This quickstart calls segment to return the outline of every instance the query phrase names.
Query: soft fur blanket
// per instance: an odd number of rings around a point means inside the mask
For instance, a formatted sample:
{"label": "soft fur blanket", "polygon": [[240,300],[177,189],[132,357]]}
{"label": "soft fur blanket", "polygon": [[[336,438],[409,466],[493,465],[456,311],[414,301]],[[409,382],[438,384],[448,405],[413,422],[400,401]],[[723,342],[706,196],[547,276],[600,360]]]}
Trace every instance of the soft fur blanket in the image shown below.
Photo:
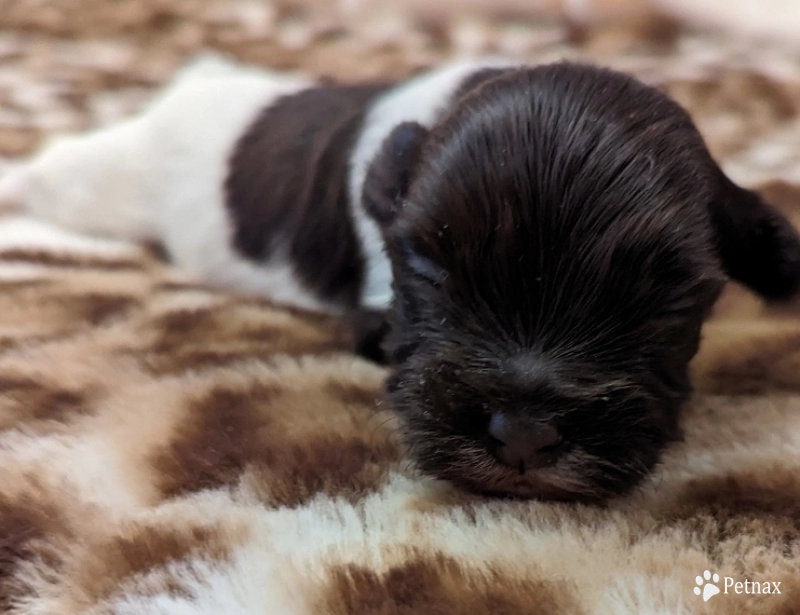
{"label": "soft fur blanket", "polygon": [[[174,272],[147,248],[74,236],[21,218],[0,222],[0,611],[18,615],[129,614],[210,615],[479,614],[800,613],[800,306],[766,307],[740,289],[731,287],[721,301],[695,363],[697,394],[684,415],[685,439],[641,489],[604,507],[479,499],[416,475],[394,435],[395,422],[381,400],[382,370],[345,352],[345,330],[334,320],[204,288]],[[690,109],[728,172],[739,181],[761,188],[800,223],[800,61],[779,49],[674,32],[666,39],[647,31],[658,47],[559,27],[516,28],[517,54],[534,61],[566,56],[587,56],[624,68],[666,88]],[[370,69],[402,72],[450,53],[462,39],[419,30],[375,53]],[[359,65],[360,48],[343,46],[339,67]],[[223,49],[238,26],[226,22],[216,40]],[[316,70],[332,57],[318,51],[305,56]],[[190,54],[201,42],[190,37],[176,56]],[[342,45],[320,35],[320,46]],[[503,31],[486,27],[486,41]],[[435,43],[420,47],[423,34]]]}

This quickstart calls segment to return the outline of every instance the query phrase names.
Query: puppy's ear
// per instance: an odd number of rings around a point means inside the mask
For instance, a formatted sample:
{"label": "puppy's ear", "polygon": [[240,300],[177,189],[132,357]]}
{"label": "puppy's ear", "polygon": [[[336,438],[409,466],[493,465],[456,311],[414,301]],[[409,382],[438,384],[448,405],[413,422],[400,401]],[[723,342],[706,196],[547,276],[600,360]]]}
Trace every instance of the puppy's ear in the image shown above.
{"label": "puppy's ear", "polygon": [[740,187],[731,180],[719,169],[716,195],[710,206],[712,222],[716,232],[720,256],[724,267],[728,275],[767,299],[774,300],[788,299],[800,291],[800,236],[787,218],[755,192]]}
{"label": "puppy's ear", "polygon": [[427,129],[414,122],[403,122],[395,127],[382,144],[378,153],[368,168],[363,189],[363,200],[366,211],[375,219],[382,228],[389,226],[394,220],[399,210],[400,205],[407,192],[421,156],[423,144],[428,133]]}

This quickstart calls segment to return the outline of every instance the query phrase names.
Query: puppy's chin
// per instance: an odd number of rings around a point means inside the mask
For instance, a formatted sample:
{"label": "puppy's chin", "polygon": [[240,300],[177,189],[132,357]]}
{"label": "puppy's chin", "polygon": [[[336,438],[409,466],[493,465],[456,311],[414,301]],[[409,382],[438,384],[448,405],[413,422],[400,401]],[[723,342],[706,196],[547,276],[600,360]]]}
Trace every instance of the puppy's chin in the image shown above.
{"label": "puppy's chin", "polygon": [[[567,453],[550,465],[521,472],[500,463],[488,451],[482,450],[476,445],[461,445],[456,449],[451,448],[444,455],[430,446],[435,441],[429,437],[421,449],[419,437],[408,438],[417,464],[422,472],[448,482],[468,491],[485,496],[572,502],[601,503],[615,496],[621,495],[636,487],[647,474],[653,464],[637,460],[626,467],[617,465],[577,449]],[[454,447],[452,441],[441,441],[441,446]]]}
{"label": "puppy's chin", "polygon": [[474,474],[468,470],[463,474],[456,476],[450,476],[451,472],[445,469],[439,473],[439,477],[473,493],[494,497],[502,497],[524,499],[536,499],[552,501],[572,501],[601,502],[611,494],[602,492],[580,477],[563,462],[556,463],[552,466],[528,471],[522,473],[499,463],[490,456],[485,454],[484,459],[475,459]]}
{"label": "puppy's chin", "polygon": [[[667,401],[644,395],[631,384],[620,390],[608,390],[594,402],[567,404],[557,401],[553,393],[531,398],[528,392],[515,394],[512,384],[502,382],[502,375],[488,373],[488,380],[497,381],[504,392],[498,395],[475,387],[476,381],[458,386],[442,368],[424,371],[424,378],[415,370],[395,372],[388,381],[389,396],[401,421],[403,437],[415,465],[423,473],[477,494],[528,499],[598,503],[623,495],[638,486],[658,462],[665,448],[679,439],[681,434],[677,418],[682,399]],[[494,423],[498,415],[515,417],[503,423],[512,431],[504,431]],[[532,426],[553,425],[553,430],[539,430]],[[550,432],[557,436],[550,445]]]}

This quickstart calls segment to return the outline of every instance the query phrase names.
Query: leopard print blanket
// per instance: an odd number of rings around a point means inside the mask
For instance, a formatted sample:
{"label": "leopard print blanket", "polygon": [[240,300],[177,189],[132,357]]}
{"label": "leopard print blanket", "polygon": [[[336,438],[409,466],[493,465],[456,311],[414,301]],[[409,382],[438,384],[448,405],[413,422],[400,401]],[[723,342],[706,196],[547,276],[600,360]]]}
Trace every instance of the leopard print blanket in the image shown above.
{"label": "leopard print blanket", "polygon": [[[0,611],[14,615],[358,614],[507,615],[719,613],[800,614],[800,305],[766,306],[740,288],[730,287],[721,300],[694,365],[697,393],[684,414],[685,441],[671,449],[654,475],[637,492],[601,507],[482,499],[417,475],[396,436],[396,422],[381,398],[382,369],[348,354],[346,330],[332,319],[206,288],[172,269],[147,247],[73,235],[18,216],[0,220]],[[664,88],[689,108],[725,169],[737,180],[760,189],[800,224],[800,58],[779,47],[683,30],[672,23],[652,22],[642,30],[593,32],[560,22],[404,25],[402,39],[376,37],[375,28],[357,32],[305,29],[293,14],[273,22],[277,32],[251,33],[254,17],[222,19],[204,14],[155,18],[117,35],[114,57],[129,62],[124,71],[96,60],[102,40],[76,41],[43,21],[0,39],[0,80],[17,73],[17,93],[35,85],[46,100],[55,83],[68,90],[50,98],[74,102],[62,129],[105,121],[94,102],[113,99],[121,116],[150,88],[168,77],[177,62],[207,45],[265,64],[360,76],[378,72],[405,74],[472,45],[538,61],[562,57],[586,57],[627,70]],[[23,154],[53,127],[28,99],[0,107],[25,119],[0,125],[0,148],[9,156]],[[52,35],[49,49],[30,38],[36,30]],[[77,56],[83,63],[70,74],[57,67]],[[160,44],[165,65],[151,63]],[[21,40],[30,47],[8,54]]]}

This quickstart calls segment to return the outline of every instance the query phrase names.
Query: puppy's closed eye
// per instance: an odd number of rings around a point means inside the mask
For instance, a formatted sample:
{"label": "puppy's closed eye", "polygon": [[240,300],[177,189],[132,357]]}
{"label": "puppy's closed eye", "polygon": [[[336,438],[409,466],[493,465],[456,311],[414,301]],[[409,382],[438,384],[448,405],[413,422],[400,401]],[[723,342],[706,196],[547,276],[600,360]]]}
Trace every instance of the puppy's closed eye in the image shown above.
{"label": "puppy's closed eye", "polygon": [[431,259],[421,254],[409,245],[405,243],[400,247],[404,262],[408,269],[417,277],[429,283],[437,286],[442,284],[446,279],[448,275],[446,270],[440,266]]}

